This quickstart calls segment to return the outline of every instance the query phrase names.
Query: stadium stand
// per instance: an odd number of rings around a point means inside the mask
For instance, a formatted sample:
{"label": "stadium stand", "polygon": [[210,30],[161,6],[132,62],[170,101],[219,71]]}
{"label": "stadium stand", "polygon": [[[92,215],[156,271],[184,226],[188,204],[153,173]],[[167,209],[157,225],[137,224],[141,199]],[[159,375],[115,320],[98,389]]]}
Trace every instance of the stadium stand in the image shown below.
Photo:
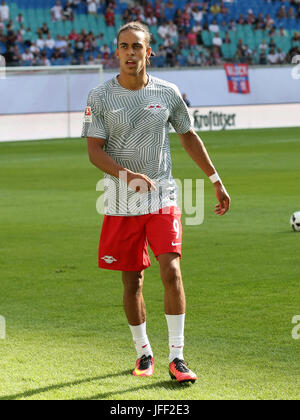
{"label": "stadium stand", "polygon": [[253,0],[201,1],[189,2],[185,0],[106,0],[0,0],[0,54],[5,56],[8,66],[60,65],[81,64],[103,64],[105,69],[117,67],[118,63],[113,54],[116,44],[116,33],[121,25],[131,20],[138,20],[147,24],[153,35],[152,46],[157,55],[151,60],[154,67],[193,66],[203,66],[220,65],[227,61],[234,62],[244,62],[257,65],[290,63],[294,55],[300,54],[300,0]]}

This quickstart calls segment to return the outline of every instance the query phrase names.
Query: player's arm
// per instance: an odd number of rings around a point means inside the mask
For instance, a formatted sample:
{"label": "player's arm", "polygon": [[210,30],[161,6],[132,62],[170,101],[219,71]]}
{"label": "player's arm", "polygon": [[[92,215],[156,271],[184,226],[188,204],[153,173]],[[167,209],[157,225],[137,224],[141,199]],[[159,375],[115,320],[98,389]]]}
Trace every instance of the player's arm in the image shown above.
{"label": "player's arm", "polygon": [[[211,176],[217,172],[214,166],[202,141],[195,131],[192,129],[184,134],[178,134],[178,135],[183,146],[189,155],[208,177]],[[213,184],[215,189],[216,196],[219,202],[215,207],[215,213],[221,215],[225,214],[229,210],[230,202],[230,197],[221,181],[218,181]]]}
{"label": "player's arm", "polygon": [[126,181],[128,184],[132,181],[136,179],[144,181],[146,189],[145,191],[143,190],[142,185],[140,188],[136,188],[136,190],[141,192],[145,192],[152,189],[156,189],[155,184],[146,175],[135,173],[128,169],[121,166],[104,151],[105,139],[87,137],[87,145],[89,158],[92,164],[102,171],[117,178],[118,178],[126,173]]}

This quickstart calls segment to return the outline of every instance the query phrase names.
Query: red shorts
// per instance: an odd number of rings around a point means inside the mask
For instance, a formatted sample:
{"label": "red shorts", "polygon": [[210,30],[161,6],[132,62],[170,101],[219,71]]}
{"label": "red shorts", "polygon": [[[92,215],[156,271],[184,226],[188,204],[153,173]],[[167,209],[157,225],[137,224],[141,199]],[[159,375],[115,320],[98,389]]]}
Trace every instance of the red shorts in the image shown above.
{"label": "red shorts", "polygon": [[[148,250],[148,242],[156,258],[163,253],[168,253],[172,252],[177,253],[181,258],[182,238],[182,230],[180,209],[176,207],[165,208],[154,214],[149,214],[137,216],[104,216],[99,247],[99,267],[107,269],[125,271],[141,271],[151,265]],[[169,214],[166,214],[166,208]]]}

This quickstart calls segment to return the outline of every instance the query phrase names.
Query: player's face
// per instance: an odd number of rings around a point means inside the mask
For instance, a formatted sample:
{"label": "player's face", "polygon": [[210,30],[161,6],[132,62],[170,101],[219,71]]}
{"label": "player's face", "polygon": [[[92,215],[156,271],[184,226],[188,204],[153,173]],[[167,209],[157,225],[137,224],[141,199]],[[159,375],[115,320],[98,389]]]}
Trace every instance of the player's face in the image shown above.
{"label": "player's face", "polygon": [[118,46],[116,50],[116,56],[120,61],[120,65],[121,71],[129,75],[133,75],[138,74],[145,69],[146,65],[146,61],[151,52],[151,47],[148,47],[145,39],[145,35],[142,31],[126,30],[120,34]]}

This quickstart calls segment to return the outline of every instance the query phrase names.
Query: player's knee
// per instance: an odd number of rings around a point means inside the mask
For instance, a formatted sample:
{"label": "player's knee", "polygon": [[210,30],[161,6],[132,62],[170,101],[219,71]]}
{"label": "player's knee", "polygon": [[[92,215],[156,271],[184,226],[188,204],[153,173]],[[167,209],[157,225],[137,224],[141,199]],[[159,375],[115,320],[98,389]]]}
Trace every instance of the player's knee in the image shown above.
{"label": "player's knee", "polygon": [[175,265],[172,264],[170,265],[164,269],[163,277],[163,281],[166,287],[177,287],[180,285],[181,285],[182,280],[181,273],[180,269]]}
{"label": "player's knee", "polygon": [[123,279],[124,286],[125,290],[128,294],[135,295],[139,294],[142,292],[144,276],[141,272],[136,272],[138,273],[132,273],[124,278]]}

